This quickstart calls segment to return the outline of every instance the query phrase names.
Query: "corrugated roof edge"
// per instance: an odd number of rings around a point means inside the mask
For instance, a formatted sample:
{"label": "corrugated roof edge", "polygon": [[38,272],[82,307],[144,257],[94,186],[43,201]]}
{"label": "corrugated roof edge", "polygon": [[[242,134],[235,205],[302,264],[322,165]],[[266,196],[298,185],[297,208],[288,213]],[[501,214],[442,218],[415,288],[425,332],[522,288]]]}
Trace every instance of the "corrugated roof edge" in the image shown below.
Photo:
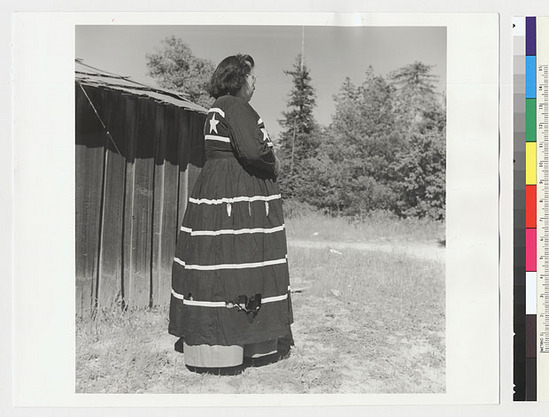
{"label": "corrugated roof edge", "polygon": [[75,81],[80,84],[95,87],[100,87],[148,97],[157,102],[162,102],[191,110],[203,114],[207,113],[207,109],[189,100],[180,92],[154,87],[134,81],[128,76],[124,76],[93,67],[84,63],[82,59],[76,57],[75,62]]}

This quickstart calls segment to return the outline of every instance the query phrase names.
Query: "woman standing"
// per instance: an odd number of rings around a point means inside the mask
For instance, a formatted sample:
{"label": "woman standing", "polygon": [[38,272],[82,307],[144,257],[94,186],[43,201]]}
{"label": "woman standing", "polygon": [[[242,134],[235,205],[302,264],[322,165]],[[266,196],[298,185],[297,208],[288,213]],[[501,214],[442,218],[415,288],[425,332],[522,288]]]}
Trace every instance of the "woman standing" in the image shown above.
{"label": "woman standing", "polygon": [[278,164],[273,151],[273,146],[262,120],[249,103],[255,89],[254,61],[250,55],[238,55],[225,58],[213,73],[210,85],[210,93],[216,100],[209,112],[204,126],[206,162],[194,186],[182,224],[172,271],[172,289],[169,330],[170,334],[180,337],[175,349],[183,348],[186,365],[192,370],[225,369],[242,365],[245,358],[277,358],[287,353],[292,342],[290,325],[293,321],[290,294],[286,239],[280,192],[276,181]]}

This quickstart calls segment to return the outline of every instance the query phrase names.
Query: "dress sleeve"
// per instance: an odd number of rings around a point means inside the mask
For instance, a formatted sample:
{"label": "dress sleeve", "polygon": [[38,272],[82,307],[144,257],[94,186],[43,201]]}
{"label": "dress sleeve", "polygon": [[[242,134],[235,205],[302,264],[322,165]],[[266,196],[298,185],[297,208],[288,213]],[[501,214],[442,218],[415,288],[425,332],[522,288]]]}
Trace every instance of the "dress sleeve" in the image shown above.
{"label": "dress sleeve", "polygon": [[270,175],[276,175],[275,165],[276,161],[273,150],[273,145],[268,135],[264,125],[261,119],[249,104],[243,101],[233,103],[226,111],[226,117],[230,138],[236,152],[237,157],[243,166],[258,169]]}

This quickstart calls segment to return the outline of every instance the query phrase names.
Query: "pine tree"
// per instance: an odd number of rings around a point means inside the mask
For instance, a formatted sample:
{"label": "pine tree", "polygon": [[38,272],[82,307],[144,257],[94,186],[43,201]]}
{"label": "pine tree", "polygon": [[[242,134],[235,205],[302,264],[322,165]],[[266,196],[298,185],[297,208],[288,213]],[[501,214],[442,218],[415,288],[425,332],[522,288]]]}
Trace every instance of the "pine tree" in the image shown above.
{"label": "pine tree", "polygon": [[333,97],[335,103],[336,111],[332,118],[332,130],[336,131],[345,136],[351,136],[355,134],[356,122],[360,119],[361,103],[361,90],[352,83],[349,77],[347,77],[342,85],[338,94]]}
{"label": "pine tree", "polygon": [[391,73],[389,77],[392,85],[396,88],[395,101],[395,113],[402,132],[408,136],[421,126],[424,120],[426,114],[435,111],[440,104],[439,97],[434,84],[439,78],[431,73],[433,66],[425,64],[419,61],[414,62]]}
{"label": "pine tree", "polygon": [[396,129],[404,140],[397,153],[397,157],[391,168],[395,175],[393,188],[398,197],[394,210],[399,215],[405,217],[426,217],[438,220],[445,219],[446,137],[446,110],[444,100],[436,91],[434,83],[438,78],[430,73],[433,67],[417,61],[412,64],[399,69],[391,74],[391,80],[396,89],[395,112],[397,120]]}
{"label": "pine tree", "polygon": [[[318,127],[313,115],[313,110],[315,106],[316,95],[313,87],[311,84],[311,78],[309,68],[302,62],[301,53],[297,58],[292,69],[283,72],[292,77],[293,88],[289,94],[287,104],[288,110],[282,113],[284,117],[280,122],[281,126],[286,129],[282,134],[282,148],[289,152],[293,150],[296,160],[304,157],[310,149],[313,140],[311,136]],[[300,140],[295,140],[294,137],[300,135]]]}
{"label": "pine tree", "polygon": [[303,161],[314,156],[318,143],[318,125],[313,114],[316,96],[314,88],[311,83],[310,71],[303,61],[301,53],[299,54],[291,70],[284,71],[285,75],[291,75],[293,87],[289,94],[287,103],[288,109],[282,113],[284,117],[280,122],[281,126],[285,129],[280,135],[280,143],[282,166],[282,176],[281,181],[287,197],[298,197],[305,186]]}
{"label": "pine tree", "polygon": [[341,181],[346,189],[348,205],[345,210],[346,214],[363,216],[373,210],[390,210],[394,203],[395,197],[390,186],[391,174],[387,169],[394,159],[398,138],[394,132],[394,116],[392,112],[394,93],[394,89],[383,76],[376,74],[371,66],[365,71],[365,79],[356,89],[346,81],[340,91],[340,95],[336,99],[336,111],[332,123],[333,136],[337,139],[338,147],[343,150],[343,159],[338,162],[344,169]]}

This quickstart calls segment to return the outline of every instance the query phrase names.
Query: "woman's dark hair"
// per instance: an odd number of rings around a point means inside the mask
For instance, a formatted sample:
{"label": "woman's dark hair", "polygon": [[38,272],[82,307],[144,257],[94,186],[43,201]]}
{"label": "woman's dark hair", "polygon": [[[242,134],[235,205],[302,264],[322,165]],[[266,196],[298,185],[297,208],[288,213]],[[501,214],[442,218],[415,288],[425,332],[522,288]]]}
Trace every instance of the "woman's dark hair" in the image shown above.
{"label": "woman's dark hair", "polygon": [[250,55],[239,54],[227,57],[219,64],[212,75],[208,88],[210,95],[216,99],[221,96],[228,94],[233,95],[239,91],[246,81],[246,78],[255,64],[253,59]]}

